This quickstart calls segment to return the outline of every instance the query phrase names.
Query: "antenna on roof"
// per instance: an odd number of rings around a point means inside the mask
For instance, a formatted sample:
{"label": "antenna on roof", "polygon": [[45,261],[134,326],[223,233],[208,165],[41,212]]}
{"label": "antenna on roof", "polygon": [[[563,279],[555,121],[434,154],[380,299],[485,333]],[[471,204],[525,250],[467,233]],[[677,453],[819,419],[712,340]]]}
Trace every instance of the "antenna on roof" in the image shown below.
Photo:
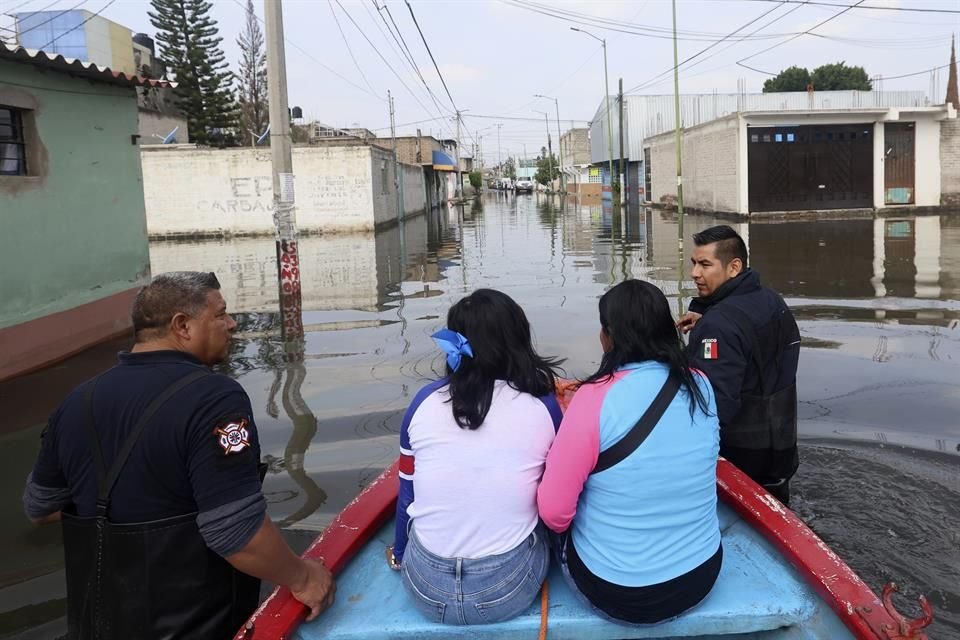
{"label": "antenna on roof", "polygon": [[176,135],[179,129],[179,126],[177,126],[164,137],[162,143],[165,144],[171,144],[176,142]]}

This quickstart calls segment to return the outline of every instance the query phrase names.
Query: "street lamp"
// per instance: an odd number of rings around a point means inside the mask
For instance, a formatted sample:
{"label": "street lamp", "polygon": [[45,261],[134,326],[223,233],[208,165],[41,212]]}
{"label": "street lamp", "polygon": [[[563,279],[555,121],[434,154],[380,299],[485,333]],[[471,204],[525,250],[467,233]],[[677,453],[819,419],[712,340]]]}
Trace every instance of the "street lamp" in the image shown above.
{"label": "street lamp", "polygon": [[555,102],[558,138],[559,159],[560,167],[560,183],[561,191],[565,193],[565,176],[563,172],[564,165],[559,114],[558,100],[557,98],[535,93],[533,97],[551,100]]}
{"label": "street lamp", "polygon": [[552,148],[551,137],[549,127],[548,113],[542,111],[534,110],[534,112],[544,115],[546,129],[548,137],[548,167],[549,173],[548,175],[550,184],[552,187],[552,174],[553,170],[552,155]]}
{"label": "street lamp", "polygon": [[609,85],[607,67],[607,61],[606,40],[598,37],[588,31],[575,27],[569,27],[573,31],[582,33],[600,42],[603,48],[604,64],[605,90],[605,97],[607,124],[608,150],[608,167],[610,176],[611,188],[611,201],[613,194],[613,165],[612,130],[611,119],[609,105]]}

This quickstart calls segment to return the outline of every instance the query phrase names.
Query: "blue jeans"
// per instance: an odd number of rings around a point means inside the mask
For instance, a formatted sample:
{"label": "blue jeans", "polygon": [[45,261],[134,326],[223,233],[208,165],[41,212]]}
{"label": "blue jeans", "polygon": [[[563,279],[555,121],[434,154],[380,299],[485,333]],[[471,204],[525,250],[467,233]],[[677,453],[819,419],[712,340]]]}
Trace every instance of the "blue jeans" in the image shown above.
{"label": "blue jeans", "polygon": [[402,563],[401,571],[404,586],[417,610],[431,621],[454,625],[466,625],[499,622],[519,615],[530,606],[538,594],[549,567],[549,553],[545,533],[541,524],[519,545],[506,553],[475,559],[442,557],[431,553],[422,546],[412,526]]}

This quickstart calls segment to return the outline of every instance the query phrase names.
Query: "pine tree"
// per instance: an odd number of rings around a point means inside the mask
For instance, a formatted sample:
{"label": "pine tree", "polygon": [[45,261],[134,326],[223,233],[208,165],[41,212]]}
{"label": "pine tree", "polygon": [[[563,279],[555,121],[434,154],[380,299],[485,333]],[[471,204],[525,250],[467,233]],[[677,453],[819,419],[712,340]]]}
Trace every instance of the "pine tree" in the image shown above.
{"label": "pine tree", "polygon": [[255,13],[252,0],[247,0],[245,27],[236,41],[241,51],[240,71],[237,75],[240,112],[240,123],[241,137],[253,144],[257,135],[262,134],[269,120],[268,105],[266,56],[264,48],[264,38]]}
{"label": "pine tree", "polygon": [[147,11],[152,24],[157,29],[156,38],[160,45],[160,58],[166,62],[170,74],[178,84],[175,91],[178,107],[187,118],[191,139],[200,144],[229,144],[234,137],[237,120],[237,111],[232,89],[233,74],[229,70],[220,46],[222,39],[218,34],[217,23],[208,15],[213,3],[206,0],[151,0],[152,11]]}

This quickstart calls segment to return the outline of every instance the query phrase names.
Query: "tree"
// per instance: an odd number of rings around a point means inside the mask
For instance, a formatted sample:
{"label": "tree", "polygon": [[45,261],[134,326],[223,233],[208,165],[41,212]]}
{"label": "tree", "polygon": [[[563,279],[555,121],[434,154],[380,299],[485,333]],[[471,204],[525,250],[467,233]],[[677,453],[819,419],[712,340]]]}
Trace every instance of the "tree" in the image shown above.
{"label": "tree", "polygon": [[808,84],[810,84],[810,74],[808,69],[792,66],[780,72],[777,76],[776,76],[765,81],[763,88],[763,93],[802,91],[806,91]]}
{"label": "tree", "polygon": [[469,173],[469,184],[473,187],[475,191],[479,191],[482,186],[482,172],[478,170],[474,170]]}
{"label": "tree", "polygon": [[844,61],[838,63],[822,65],[811,72],[811,81],[815,90],[819,91],[852,90],[868,91],[872,90],[872,83],[864,68],[859,66],[847,67]]}
{"label": "tree", "polygon": [[507,178],[514,179],[516,178],[516,169],[515,162],[513,157],[508,157],[504,163],[502,168],[503,176]]}
{"label": "tree", "polygon": [[559,176],[559,167],[556,156],[552,154],[548,156],[545,152],[537,161],[537,170],[534,178],[540,185],[546,185]]}
{"label": "tree", "polygon": [[152,11],[147,12],[152,24],[157,29],[156,38],[160,45],[162,58],[168,66],[168,72],[178,84],[175,93],[178,107],[187,118],[191,137],[200,144],[230,144],[233,140],[237,123],[237,111],[232,89],[233,74],[229,70],[220,46],[217,24],[208,14],[213,4],[207,0],[151,0]]}
{"label": "tree", "polygon": [[782,71],[776,76],[765,81],[763,89],[764,93],[777,92],[806,91],[809,84],[817,91],[852,90],[872,91],[872,84],[864,68],[859,66],[849,67],[842,61],[838,63],[821,65],[811,72],[804,68],[792,66]]}
{"label": "tree", "polygon": [[253,145],[257,137],[263,133],[269,121],[266,58],[264,47],[264,38],[255,13],[252,0],[247,0],[246,13],[244,28],[237,40],[237,44],[241,51],[240,72],[235,76],[238,82],[239,122],[241,137],[247,140]]}

